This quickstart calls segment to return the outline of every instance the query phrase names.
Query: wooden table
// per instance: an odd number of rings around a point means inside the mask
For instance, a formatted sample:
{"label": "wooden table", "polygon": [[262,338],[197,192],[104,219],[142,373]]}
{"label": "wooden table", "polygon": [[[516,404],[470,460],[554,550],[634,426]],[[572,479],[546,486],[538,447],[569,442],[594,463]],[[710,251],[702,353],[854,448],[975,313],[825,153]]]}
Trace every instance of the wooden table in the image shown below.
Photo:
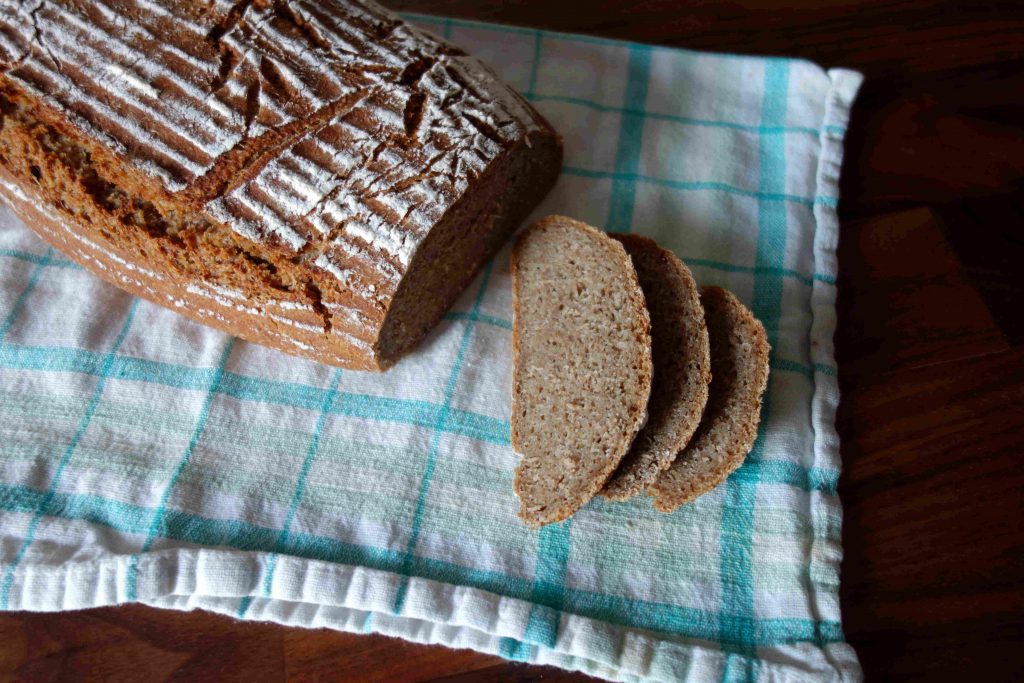
{"label": "wooden table", "polygon": [[[1024,677],[1024,590],[1024,256],[1024,8],[1020,4],[933,0],[882,3],[857,0],[736,1],[687,4],[665,0],[592,0],[585,5],[547,0],[394,0],[394,8],[693,48],[802,56],[823,64],[861,69],[868,77],[853,115],[843,182],[837,351],[843,397],[838,416],[844,466],[840,492],[845,508],[842,590],[845,633],[857,650],[870,680],[1009,680]],[[0,675],[41,681],[81,677],[143,680],[228,678],[248,681],[263,678],[411,681],[585,680],[581,675],[511,663],[477,653],[414,645],[386,638],[242,623],[203,613],[171,613],[133,606],[64,614],[11,614],[0,617]]]}

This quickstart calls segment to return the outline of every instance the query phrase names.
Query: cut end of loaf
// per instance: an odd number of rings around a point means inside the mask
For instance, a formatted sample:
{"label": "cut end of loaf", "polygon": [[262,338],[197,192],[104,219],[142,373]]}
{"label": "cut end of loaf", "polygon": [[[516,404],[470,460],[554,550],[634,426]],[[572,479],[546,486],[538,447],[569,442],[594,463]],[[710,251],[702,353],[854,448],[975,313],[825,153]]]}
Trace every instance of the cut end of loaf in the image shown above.
{"label": "cut end of loaf", "polygon": [[709,332],[712,377],[706,410],[694,437],[668,469],[661,474],[649,489],[655,508],[662,512],[672,512],[714,488],[740,467],[756,441],[763,397],[768,381],[770,348],[763,325],[732,293],[717,287],[705,287],[701,296]]}
{"label": "cut end of loaf", "polygon": [[419,248],[393,298],[374,349],[382,367],[388,367],[417,346],[459,296],[479,270],[506,241],[555,182],[561,165],[562,152],[560,141],[552,135],[536,135],[514,149],[491,169],[471,191],[451,209]]}
{"label": "cut end of loaf", "polygon": [[533,224],[517,239],[512,258],[514,323],[512,445],[523,457],[515,473],[514,490],[521,500],[520,518],[533,528],[565,519],[578,510],[600,490],[622,458],[644,420],[651,383],[650,322],[637,276],[623,246],[603,233],[572,219],[552,215]]}

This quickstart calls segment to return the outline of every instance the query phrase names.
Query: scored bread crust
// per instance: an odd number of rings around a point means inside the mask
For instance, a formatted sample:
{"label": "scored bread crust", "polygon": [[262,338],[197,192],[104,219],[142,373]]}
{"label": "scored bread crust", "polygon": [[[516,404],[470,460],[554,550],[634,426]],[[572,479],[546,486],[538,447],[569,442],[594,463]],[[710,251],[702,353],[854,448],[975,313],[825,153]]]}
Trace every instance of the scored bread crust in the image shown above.
{"label": "scored bread crust", "polygon": [[741,466],[756,440],[762,402],[768,379],[770,348],[763,325],[732,293],[717,287],[707,287],[702,290],[702,301],[706,316],[710,341],[712,378],[707,406],[695,435],[669,468],[660,475],[648,491],[653,498],[654,507],[661,512],[671,512],[711,490]]}
{"label": "scored bread crust", "polygon": [[[536,221],[520,235],[512,251],[511,266],[513,285],[513,360],[511,444],[523,457],[515,473],[513,488],[521,502],[519,516],[528,526],[537,527],[566,519],[598,493],[621,460],[646,418],[646,407],[650,394],[652,375],[650,320],[639,281],[631,261],[622,245],[602,232],[581,222],[561,216],[549,216]],[[566,452],[563,443],[530,443],[530,430],[537,427],[524,388],[525,367],[523,331],[525,318],[531,315],[530,302],[523,301],[524,254],[530,241],[542,238],[546,231],[574,231],[598,247],[609,269],[615,269],[615,280],[608,285],[621,288],[620,292],[603,291],[602,296],[622,295],[625,300],[621,312],[629,321],[622,326],[629,341],[614,366],[602,368],[602,379],[622,377],[619,411],[613,410],[603,426],[607,428],[607,444],[596,444],[590,453]],[[559,253],[565,273],[560,282],[551,282],[550,297],[559,297],[558,285],[571,283],[579,288],[572,253]],[[598,355],[593,348],[577,348],[572,352],[592,358]],[[582,388],[574,387],[580,395],[571,397],[585,403],[588,397]],[[549,397],[560,389],[571,392],[573,386],[548,387]],[[632,395],[626,395],[626,385],[631,377],[635,384]],[[571,310],[573,304],[557,299]],[[588,414],[587,419],[598,420],[598,415]],[[557,405],[567,407],[567,403],[560,400]]]}
{"label": "scored bread crust", "polygon": [[196,3],[185,0],[53,0],[36,6],[0,3],[0,193],[40,236],[114,285],[230,333],[294,354],[353,369],[384,369],[415,346],[552,185],[560,168],[561,142],[548,123],[481,62],[369,1],[313,0]]}
{"label": "scored bread crust", "polygon": [[660,472],[668,468],[693,435],[700,421],[708,396],[708,386],[711,379],[708,334],[698,288],[689,270],[678,257],[649,238],[638,235],[611,235],[622,243],[633,262],[643,289],[652,324],[652,352],[654,372],[647,422],[637,435],[629,451],[600,494],[612,500],[623,501],[641,493],[654,482]]}

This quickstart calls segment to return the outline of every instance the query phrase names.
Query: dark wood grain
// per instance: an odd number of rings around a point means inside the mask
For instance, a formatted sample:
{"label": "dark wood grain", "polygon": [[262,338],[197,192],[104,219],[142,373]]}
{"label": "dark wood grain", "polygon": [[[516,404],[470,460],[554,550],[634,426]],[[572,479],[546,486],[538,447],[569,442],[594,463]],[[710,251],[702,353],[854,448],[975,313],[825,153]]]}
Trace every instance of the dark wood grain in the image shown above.
{"label": "dark wood grain", "polygon": [[837,360],[844,376],[872,377],[899,369],[954,361],[1007,350],[1009,345],[981,295],[973,286],[956,253],[938,226],[932,210],[920,208],[843,226],[839,254],[841,269],[840,277],[841,331],[837,339]]}
{"label": "dark wood grain", "polygon": [[412,683],[422,681],[591,681],[595,679],[554,668],[522,665],[471,651],[420,645],[377,635],[356,635],[321,629],[294,629],[268,623],[242,622],[202,611],[186,613],[158,610],[137,604],[56,614],[0,613],[0,679],[37,683],[70,680],[123,681],[194,681],[209,680],[246,682],[268,680],[311,681],[360,681],[390,683]]}
{"label": "dark wood grain", "polygon": [[[1024,10],[1019,2],[821,0],[702,2],[599,0],[585,5],[534,0],[394,0],[393,8],[693,48],[807,57],[824,65],[856,67],[868,76],[852,117],[843,176],[837,347],[842,395],[838,419],[845,470],[839,491],[845,504],[842,591],[845,628],[871,680],[1022,680],[1024,664],[1017,652],[1024,639],[1024,408],[1024,209]],[[506,662],[494,657],[383,638],[246,623],[199,612],[184,614],[129,606],[58,615],[0,614],[0,676],[23,680],[308,680],[467,681],[589,680],[580,675]]]}
{"label": "dark wood grain", "polygon": [[960,258],[964,272],[984,299],[995,321],[1010,344],[1017,346],[1024,344],[1024,316],[1020,315],[1024,294],[1024,229],[1024,191],[1016,194],[989,198],[983,201],[958,202],[944,205],[938,213],[938,219],[949,242]]}
{"label": "dark wood grain", "polygon": [[881,2],[858,0],[792,0],[788,2],[764,2],[759,0],[689,3],[670,0],[647,0],[626,3],[621,0],[592,0],[583,12],[577,3],[542,3],[535,0],[483,0],[472,3],[461,0],[390,0],[389,8],[582,33],[695,49],[804,57],[826,65],[854,66],[874,77],[910,74],[933,74],[1006,61],[1008,53],[1024,57],[1018,38],[1024,34],[1024,16],[1014,2],[951,2],[947,0],[908,0]]}
{"label": "dark wood grain", "polygon": [[[945,223],[929,208],[891,214],[845,226],[841,239],[840,322],[837,340],[842,398],[838,419],[844,469],[839,491],[844,504],[844,557],[841,590],[846,634],[860,654],[866,672],[881,680],[1020,680],[1024,675],[1024,661],[1016,653],[1024,639],[1024,527],[1024,462],[1024,346],[1003,331],[1020,314],[1024,277],[1008,257],[1021,254],[1019,240],[1007,239],[1008,226],[958,222],[992,204],[1008,214],[1019,198],[998,202],[976,201],[943,208]],[[951,240],[947,232],[987,229],[979,242],[1008,251],[953,248],[974,242],[965,234]],[[994,282],[1000,298],[1017,295],[1017,310],[989,306]]]}

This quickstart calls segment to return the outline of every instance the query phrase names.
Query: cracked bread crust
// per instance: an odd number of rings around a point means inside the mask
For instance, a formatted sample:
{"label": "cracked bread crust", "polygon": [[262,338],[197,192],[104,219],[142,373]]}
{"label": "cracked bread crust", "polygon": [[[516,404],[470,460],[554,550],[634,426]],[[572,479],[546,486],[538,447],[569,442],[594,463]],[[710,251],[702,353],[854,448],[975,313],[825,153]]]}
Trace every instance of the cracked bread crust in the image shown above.
{"label": "cracked bread crust", "polygon": [[623,457],[645,418],[652,377],[650,323],[644,297],[632,264],[621,244],[586,224],[560,216],[549,216],[534,223],[519,236],[512,253],[513,299],[513,362],[511,443],[523,457],[515,473],[513,487],[521,503],[519,516],[528,526],[537,527],[568,518],[598,493]]}
{"label": "cracked bread crust", "polygon": [[247,0],[203,4],[169,0],[42,0],[0,7],[0,164],[5,180],[0,193],[17,208],[25,204],[13,189],[52,208],[54,226],[36,228],[37,210],[28,224],[89,269],[121,287],[239,336],[344,367],[381,370],[413,347],[427,333],[476,272],[553,184],[561,163],[561,141],[542,118],[476,59],[368,2]]}

